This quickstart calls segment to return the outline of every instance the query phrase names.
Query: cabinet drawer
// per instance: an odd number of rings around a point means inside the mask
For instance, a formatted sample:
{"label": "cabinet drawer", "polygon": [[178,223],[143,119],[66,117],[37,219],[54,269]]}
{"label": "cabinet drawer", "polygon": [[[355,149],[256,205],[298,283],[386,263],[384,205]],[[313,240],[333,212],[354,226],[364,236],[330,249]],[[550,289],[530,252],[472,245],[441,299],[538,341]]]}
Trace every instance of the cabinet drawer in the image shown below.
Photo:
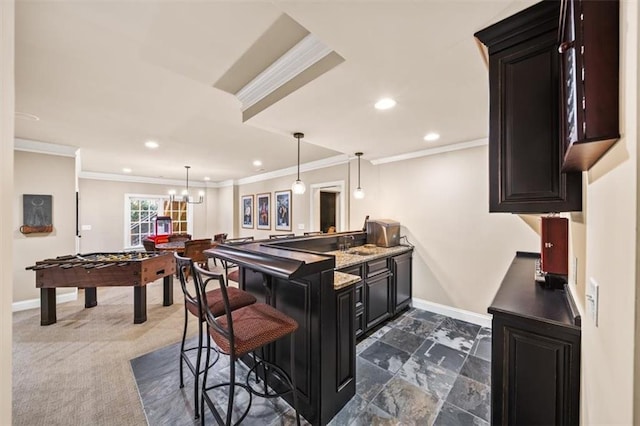
{"label": "cabinet drawer", "polygon": [[355,321],[355,334],[356,338],[362,335],[364,331],[364,313],[365,312],[361,311],[360,312],[356,312]]}
{"label": "cabinet drawer", "polygon": [[381,259],[375,260],[367,262],[367,276],[370,277],[378,274],[383,273],[388,271],[388,261],[386,257]]}
{"label": "cabinet drawer", "polygon": [[360,310],[363,308],[364,298],[364,286],[363,282],[361,282],[355,285],[355,307],[356,311]]}
{"label": "cabinet drawer", "polygon": [[363,270],[363,266],[364,265],[360,264],[359,265],[351,266],[346,268],[340,269],[339,268],[339,272],[341,272],[349,274],[358,276],[362,278],[364,277]]}

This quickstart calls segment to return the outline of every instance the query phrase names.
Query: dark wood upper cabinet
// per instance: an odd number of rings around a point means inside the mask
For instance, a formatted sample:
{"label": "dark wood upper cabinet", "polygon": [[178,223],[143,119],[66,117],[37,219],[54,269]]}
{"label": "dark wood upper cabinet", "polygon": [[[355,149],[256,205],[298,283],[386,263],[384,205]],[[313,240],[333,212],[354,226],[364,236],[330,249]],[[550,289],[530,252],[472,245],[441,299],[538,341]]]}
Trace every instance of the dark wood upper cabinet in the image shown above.
{"label": "dark wood upper cabinet", "polygon": [[563,134],[566,151],[564,159],[563,171],[588,170],[619,138],[619,4],[618,0],[595,1],[573,0],[562,0],[559,53],[562,61],[561,73],[563,108]]}
{"label": "dark wood upper cabinet", "polygon": [[560,56],[558,52],[558,31],[561,5],[559,1],[544,1],[476,33],[476,37],[488,47],[489,55],[490,118],[489,141],[490,212],[536,213],[578,211],[582,210],[582,173],[562,173],[564,146],[561,139],[560,110],[561,105],[560,82]]}

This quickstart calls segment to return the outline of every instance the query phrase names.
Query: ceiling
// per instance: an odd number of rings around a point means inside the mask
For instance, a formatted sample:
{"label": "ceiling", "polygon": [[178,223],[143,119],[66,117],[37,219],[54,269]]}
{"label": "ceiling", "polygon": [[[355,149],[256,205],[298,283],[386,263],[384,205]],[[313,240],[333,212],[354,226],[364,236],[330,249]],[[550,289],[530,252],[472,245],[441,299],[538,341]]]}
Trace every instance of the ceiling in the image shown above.
{"label": "ceiling", "polygon": [[[243,178],[297,165],[295,131],[305,132],[300,154],[302,164],[362,150],[367,161],[488,137],[488,74],[472,33],[535,3],[531,1],[448,0],[400,1],[143,1],[16,1],[16,111],[39,116],[40,121],[16,118],[16,137],[81,148],[82,171],[121,174],[123,168],[131,168],[134,176],[183,179],[185,165],[191,165],[190,179],[201,180],[207,175],[214,182]],[[340,55],[344,61],[243,122],[241,104],[234,95],[213,87],[284,13]],[[395,98],[397,107],[378,112],[372,105],[384,96]],[[422,137],[431,130],[442,134],[437,142],[425,142]],[[161,146],[153,151],[143,147],[146,140],[156,140]],[[258,167],[251,165],[257,158],[264,164]]]}

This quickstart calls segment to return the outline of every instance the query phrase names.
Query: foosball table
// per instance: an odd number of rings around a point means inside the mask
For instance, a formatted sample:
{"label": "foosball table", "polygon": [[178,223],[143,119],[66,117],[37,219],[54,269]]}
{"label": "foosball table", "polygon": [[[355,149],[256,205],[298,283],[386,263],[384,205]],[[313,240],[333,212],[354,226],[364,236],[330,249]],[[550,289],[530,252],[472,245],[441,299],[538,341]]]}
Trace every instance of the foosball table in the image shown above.
{"label": "foosball table", "polygon": [[115,253],[97,253],[62,256],[37,262],[25,269],[36,271],[36,286],[41,291],[41,326],[56,323],[56,287],[72,287],[83,288],[85,293],[85,309],[97,306],[97,287],[120,286],[133,286],[134,300],[134,325],[147,321],[146,302],[146,285],[163,277],[163,306],[170,306],[173,302],[173,276],[176,270],[174,256],[170,253],[136,252],[119,252]]}

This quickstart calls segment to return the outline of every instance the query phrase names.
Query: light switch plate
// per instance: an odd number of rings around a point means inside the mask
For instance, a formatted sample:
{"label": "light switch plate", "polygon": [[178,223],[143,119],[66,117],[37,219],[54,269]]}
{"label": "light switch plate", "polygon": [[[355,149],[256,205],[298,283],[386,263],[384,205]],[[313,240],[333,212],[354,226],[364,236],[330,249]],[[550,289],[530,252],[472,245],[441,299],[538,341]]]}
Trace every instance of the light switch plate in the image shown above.
{"label": "light switch plate", "polygon": [[89,231],[93,228],[92,227],[91,225],[82,225],[81,228],[81,230],[85,231]]}
{"label": "light switch plate", "polygon": [[586,300],[586,305],[587,313],[588,317],[592,319],[595,326],[597,327],[598,323],[598,314],[599,292],[599,285],[592,276],[590,277],[588,282],[585,296]]}

